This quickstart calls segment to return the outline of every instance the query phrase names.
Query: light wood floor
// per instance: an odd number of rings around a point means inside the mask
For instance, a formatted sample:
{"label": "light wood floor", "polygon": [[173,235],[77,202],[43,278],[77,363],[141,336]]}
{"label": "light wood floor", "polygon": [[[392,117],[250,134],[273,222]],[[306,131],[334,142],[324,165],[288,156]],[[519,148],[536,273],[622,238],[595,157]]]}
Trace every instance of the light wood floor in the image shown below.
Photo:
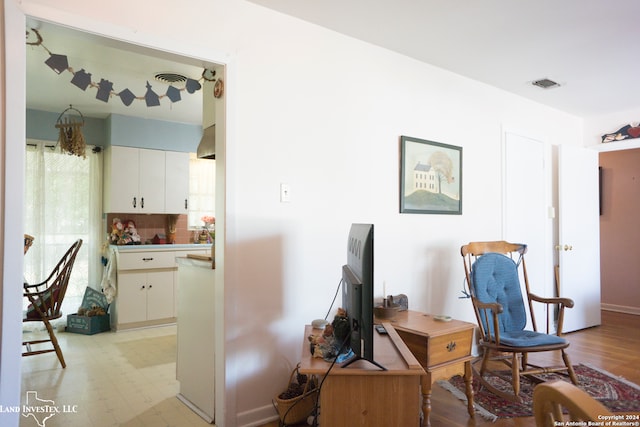
{"label": "light wood floor", "polygon": [[[586,363],[623,377],[640,385],[640,316],[630,315],[605,311],[602,315],[602,325],[565,335],[571,344],[568,351],[573,364]],[[508,419],[501,419],[494,422],[488,421],[479,416],[472,419],[468,417],[465,404],[437,385],[434,385],[432,399],[431,426],[437,427],[535,427],[535,422],[532,417]],[[563,363],[559,357],[543,357],[536,359],[530,356],[531,362],[553,360],[554,363]],[[261,427],[278,427],[277,421]]]}

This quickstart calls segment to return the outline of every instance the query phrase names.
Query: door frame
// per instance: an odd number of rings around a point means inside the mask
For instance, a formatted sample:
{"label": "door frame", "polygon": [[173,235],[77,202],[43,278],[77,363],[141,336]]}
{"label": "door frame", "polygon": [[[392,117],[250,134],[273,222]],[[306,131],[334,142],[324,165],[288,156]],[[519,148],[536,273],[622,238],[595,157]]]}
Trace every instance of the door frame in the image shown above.
{"label": "door frame", "polygon": [[[226,104],[223,115],[223,138],[217,143],[216,192],[217,213],[216,266],[215,278],[216,282],[216,354],[221,357],[215,357],[215,405],[217,417],[216,426],[222,427],[233,422],[234,412],[224,408],[235,408],[236,402],[235,392],[227,393],[226,385],[230,371],[227,367],[225,336],[226,313],[224,306],[230,307],[230,293],[225,291],[225,243],[230,235],[226,215],[229,198],[226,191],[228,175],[226,165],[232,163],[235,155],[234,145],[235,129],[226,123],[235,123],[235,59],[232,55],[195,43],[179,43],[175,39],[153,36],[114,25],[110,23],[96,22],[81,16],[31,3],[19,4],[13,0],[0,0],[4,14],[0,29],[6,37],[0,52],[4,52],[3,73],[6,84],[0,91],[2,102],[0,109],[5,127],[2,143],[4,150],[0,171],[4,171],[4,181],[0,181],[3,190],[2,207],[3,223],[2,260],[3,278],[0,287],[2,294],[0,345],[0,374],[3,379],[0,385],[0,400],[6,405],[19,406],[21,389],[13,386],[21,381],[21,355],[22,295],[21,288],[9,284],[22,281],[23,231],[24,145],[14,141],[24,141],[26,121],[26,102],[24,88],[26,77],[26,46],[24,42],[24,30],[28,16],[58,25],[67,26],[81,31],[163,52],[195,58],[224,66]],[[11,425],[19,425],[19,414],[5,414]],[[9,258],[20,262],[5,262]],[[11,63],[5,60],[11,56]]]}

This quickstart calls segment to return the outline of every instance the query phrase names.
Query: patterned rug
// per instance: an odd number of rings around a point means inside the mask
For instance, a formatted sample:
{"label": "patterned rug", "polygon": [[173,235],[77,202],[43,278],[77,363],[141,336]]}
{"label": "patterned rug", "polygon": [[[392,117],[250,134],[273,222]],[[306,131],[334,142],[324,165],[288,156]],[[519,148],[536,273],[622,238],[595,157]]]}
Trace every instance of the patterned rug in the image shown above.
{"label": "patterned rug", "polygon": [[[580,388],[599,401],[612,412],[640,412],[640,386],[596,368],[584,365],[574,365],[574,370],[578,378]],[[479,383],[477,379],[473,380],[474,400],[477,413],[490,420],[501,418],[527,417],[532,416],[532,402],[533,388],[537,385],[525,377],[521,379],[521,403],[510,402],[490,392],[484,388],[479,389]],[[460,376],[456,376],[447,381],[438,381],[439,385],[453,393],[458,398],[466,402],[465,387],[464,379]],[[491,384],[501,390],[512,390],[511,385],[498,377],[489,377]],[[554,373],[538,375],[546,381],[560,379],[570,382],[569,378],[563,375]]]}

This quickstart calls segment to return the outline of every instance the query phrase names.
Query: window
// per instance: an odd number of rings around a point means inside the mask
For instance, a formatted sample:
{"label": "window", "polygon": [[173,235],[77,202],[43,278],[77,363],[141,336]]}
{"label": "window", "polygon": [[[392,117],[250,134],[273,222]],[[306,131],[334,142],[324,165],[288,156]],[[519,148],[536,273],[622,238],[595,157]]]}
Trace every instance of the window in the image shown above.
{"label": "window", "polygon": [[[25,256],[25,279],[31,283],[37,283],[45,279],[62,256],[76,239],[83,239],[83,244],[76,258],[68,288],[63,303],[63,311],[69,314],[74,312],[80,307],[87,285],[99,290],[102,270],[99,253],[103,238],[101,232],[101,209],[102,197],[101,182],[102,172],[101,168],[102,160],[101,154],[92,152],[93,147],[87,146],[86,158],[65,154],[53,149],[51,142],[28,140],[26,148],[24,226],[24,232],[35,237],[34,244]],[[28,304],[25,298],[23,304]]]}
{"label": "window", "polygon": [[189,175],[189,196],[188,219],[188,225],[189,229],[201,228],[204,224],[201,218],[204,216],[211,216],[215,217],[215,167],[216,163],[214,160],[197,158],[196,153],[190,153]]}

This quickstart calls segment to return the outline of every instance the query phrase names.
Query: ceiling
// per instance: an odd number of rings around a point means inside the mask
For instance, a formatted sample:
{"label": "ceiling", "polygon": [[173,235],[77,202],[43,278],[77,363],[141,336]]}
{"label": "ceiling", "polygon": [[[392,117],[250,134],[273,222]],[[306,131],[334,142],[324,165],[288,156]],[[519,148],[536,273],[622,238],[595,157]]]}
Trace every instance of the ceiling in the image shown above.
{"label": "ceiling", "polygon": [[[249,0],[255,3],[385,48],[575,115],[586,117],[640,108],[640,86],[637,82],[640,71],[640,58],[636,57],[640,33],[640,2],[635,0],[336,0]],[[531,81],[547,78],[560,83],[559,87],[544,89],[533,86]]]}
{"label": "ceiling", "polygon": [[[640,59],[635,57],[640,34],[640,2],[636,0],[540,0],[533,1],[493,0],[322,0],[251,0],[252,2],[396,52],[578,116],[586,117],[636,109],[640,106],[640,85],[635,83],[640,72]],[[42,45],[27,47],[27,108],[62,113],[70,104],[88,117],[105,117],[112,113],[186,123],[201,124],[203,89],[190,94],[185,90],[180,91],[181,100],[172,103],[168,97],[161,98],[159,106],[147,107],[145,100],[136,100],[126,107],[118,96],[111,96],[108,103],[95,99],[97,88],[89,87],[84,91],[70,83],[73,76],[68,70],[58,74],[45,64],[50,52],[67,56],[70,67],[76,72],[82,69],[91,74],[91,81],[98,84],[102,78],[113,83],[113,91],[118,93],[128,88],[138,97],[145,97],[147,80],[157,95],[165,95],[169,85],[153,80],[157,72],[178,73],[201,82],[203,69],[216,66],[201,61],[110,40],[46,23],[31,21],[27,25],[37,29],[43,39]],[[533,86],[530,82],[544,78],[557,82],[561,86],[548,89]],[[35,34],[31,33],[26,41],[35,41]],[[184,82],[174,87],[184,89]],[[639,117],[628,117],[636,122]]]}

